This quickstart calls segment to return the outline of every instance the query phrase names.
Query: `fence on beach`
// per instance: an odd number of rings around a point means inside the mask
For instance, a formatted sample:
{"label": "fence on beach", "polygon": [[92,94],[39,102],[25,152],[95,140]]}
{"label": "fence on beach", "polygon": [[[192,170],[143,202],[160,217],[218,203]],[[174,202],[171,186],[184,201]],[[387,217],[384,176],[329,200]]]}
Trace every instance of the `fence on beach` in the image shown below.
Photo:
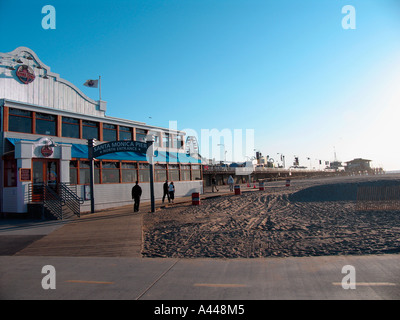
{"label": "fence on beach", "polygon": [[357,189],[357,194],[356,211],[400,211],[400,185],[396,186],[359,186]]}

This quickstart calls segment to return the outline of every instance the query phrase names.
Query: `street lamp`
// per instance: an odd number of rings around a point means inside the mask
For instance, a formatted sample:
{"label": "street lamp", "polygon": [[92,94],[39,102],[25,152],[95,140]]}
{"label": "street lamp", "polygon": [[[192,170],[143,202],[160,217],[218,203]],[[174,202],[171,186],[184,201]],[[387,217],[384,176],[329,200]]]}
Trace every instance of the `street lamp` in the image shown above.
{"label": "street lamp", "polygon": [[154,135],[148,135],[146,136],[147,150],[147,156],[149,164],[150,176],[150,187],[151,207],[151,212],[154,213],[155,211],[155,207],[154,186],[154,170],[153,166],[154,160],[154,143],[155,139]]}

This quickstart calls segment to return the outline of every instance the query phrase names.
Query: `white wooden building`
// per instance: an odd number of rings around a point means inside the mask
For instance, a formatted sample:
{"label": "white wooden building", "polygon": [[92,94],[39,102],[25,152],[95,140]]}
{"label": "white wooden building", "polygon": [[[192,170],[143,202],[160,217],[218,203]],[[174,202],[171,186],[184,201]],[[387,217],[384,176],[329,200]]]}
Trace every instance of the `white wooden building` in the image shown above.
{"label": "white wooden building", "polygon": [[[176,196],[188,196],[195,192],[203,192],[202,168],[199,160],[185,153],[185,132],[152,126],[143,122],[111,117],[106,115],[107,101],[93,101],[74,85],[53,72],[39,58],[30,48],[20,47],[9,53],[0,53],[0,124],[1,128],[0,151],[1,156],[0,167],[2,178],[0,182],[0,212],[5,215],[9,213],[28,214],[28,203],[43,201],[42,197],[34,186],[39,184],[64,183],[72,188],[77,195],[86,200],[81,206],[81,212],[90,211],[90,203],[85,192],[89,183],[88,166],[87,139],[95,138],[100,142],[127,140],[142,141],[149,135],[155,135],[155,161],[154,170],[156,199],[162,198],[162,185],[166,180],[175,182]],[[142,201],[150,200],[149,173],[149,165],[144,156],[133,152],[122,152],[103,156],[95,161],[95,210],[131,204],[131,188],[137,180],[143,189]],[[112,101],[108,109],[112,110]]]}

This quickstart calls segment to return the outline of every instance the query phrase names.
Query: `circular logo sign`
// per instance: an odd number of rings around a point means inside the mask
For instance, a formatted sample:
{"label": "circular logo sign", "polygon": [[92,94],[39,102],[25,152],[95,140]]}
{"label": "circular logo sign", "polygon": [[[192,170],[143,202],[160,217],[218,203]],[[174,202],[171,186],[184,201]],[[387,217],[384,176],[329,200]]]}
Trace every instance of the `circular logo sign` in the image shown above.
{"label": "circular logo sign", "polygon": [[17,70],[16,73],[17,76],[20,81],[25,84],[28,84],[33,82],[35,78],[35,76],[34,72],[32,68],[26,65],[20,65]]}
{"label": "circular logo sign", "polygon": [[53,151],[51,147],[46,145],[41,148],[41,152],[44,157],[48,157],[52,155],[53,153]]}

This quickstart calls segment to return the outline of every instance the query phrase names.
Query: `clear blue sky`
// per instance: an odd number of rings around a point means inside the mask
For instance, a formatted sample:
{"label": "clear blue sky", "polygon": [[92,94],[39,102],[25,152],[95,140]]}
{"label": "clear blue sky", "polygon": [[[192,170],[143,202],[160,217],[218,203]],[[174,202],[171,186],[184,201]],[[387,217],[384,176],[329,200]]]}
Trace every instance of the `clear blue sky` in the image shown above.
{"label": "clear blue sky", "polygon": [[[63,78],[73,83],[91,98],[98,100],[98,90],[82,87],[86,79],[102,77],[102,98],[108,102],[107,115],[141,121],[157,126],[168,127],[170,121],[178,121],[178,129],[194,129],[200,134],[201,129],[243,129],[253,129],[255,134],[254,148],[277,159],[277,153],[285,154],[287,164],[292,162],[294,154],[299,156],[302,165],[317,165],[317,159],[333,161],[334,146],[339,160],[348,161],[357,157],[367,158],[389,170],[400,169],[399,133],[400,105],[400,1],[396,0],[273,0],[120,0],[112,1],[90,0],[38,0],[22,1],[0,0],[0,52],[9,52],[22,45],[33,49],[42,61]],[[41,12],[43,5],[53,5],[56,10],[56,30],[44,30],[41,25],[44,16]],[[356,30],[342,29],[342,8],[351,4],[356,10]]]}

